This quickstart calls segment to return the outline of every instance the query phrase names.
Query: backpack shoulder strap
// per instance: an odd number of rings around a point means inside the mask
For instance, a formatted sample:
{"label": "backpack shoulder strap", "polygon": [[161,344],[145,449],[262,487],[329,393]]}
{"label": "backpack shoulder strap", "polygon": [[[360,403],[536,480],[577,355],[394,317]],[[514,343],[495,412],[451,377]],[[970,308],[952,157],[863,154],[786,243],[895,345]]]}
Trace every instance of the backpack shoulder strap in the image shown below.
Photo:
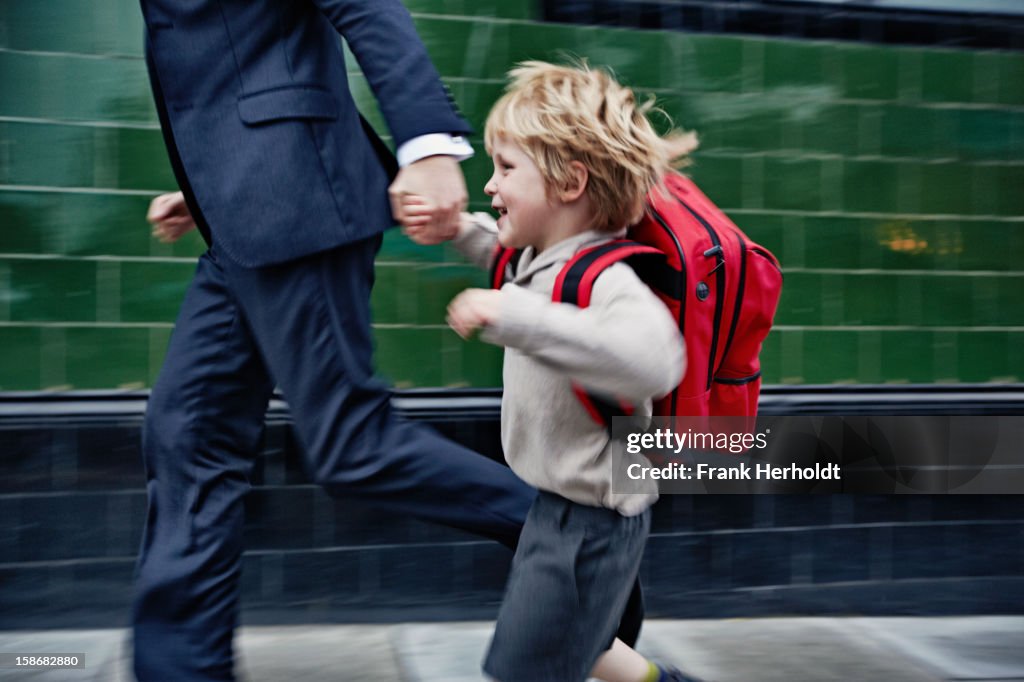
{"label": "backpack shoulder strap", "polygon": [[495,289],[500,289],[506,280],[506,273],[510,270],[514,271],[522,254],[522,250],[503,247],[500,243],[496,245],[494,253],[492,257],[492,263],[490,271],[490,279],[491,287]]}
{"label": "backpack shoulder strap", "polygon": [[[594,284],[600,274],[616,263],[627,261],[646,282],[643,272],[648,269],[652,271],[665,266],[665,255],[657,248],[624,239],[613,241],[580,251],[564,265],[557,278],[552,295],[552,301],[572,304],[582,308],[589,307]],[[573,383],[573,391],[585,409],[596,423],[611,428],[613,416],[631,416],[635,409],[627,403],[606,398],[592,393],[577,383]]]}
{"label": "backpack shoulder strap", "polygon": [[644,281],[648,283],[657,276],[656,271],[665,264],[665,255],[655,247],[644,245],[630,240],[620,239],[583,250],[579,252],[564,265],[557,278],[552,295],[552,301],[570,303],[586,309],[589,305],[594,284],[599,275],[614,263],[627,261]]}

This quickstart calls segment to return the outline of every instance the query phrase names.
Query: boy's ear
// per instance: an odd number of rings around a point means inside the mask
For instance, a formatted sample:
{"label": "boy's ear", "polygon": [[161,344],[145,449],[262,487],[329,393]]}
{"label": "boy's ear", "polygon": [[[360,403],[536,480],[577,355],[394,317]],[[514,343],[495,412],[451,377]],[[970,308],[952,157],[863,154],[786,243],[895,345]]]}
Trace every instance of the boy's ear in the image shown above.
{"label": "boy's ear", "polygon": [[589,172],[585,165],[578,161],[571,161],[569,165],[571,174],[570,179],[566,186],[560,193],[560,199],[564,202],[570,202],[575,200],[582,196],[586,189],[589,178]]}

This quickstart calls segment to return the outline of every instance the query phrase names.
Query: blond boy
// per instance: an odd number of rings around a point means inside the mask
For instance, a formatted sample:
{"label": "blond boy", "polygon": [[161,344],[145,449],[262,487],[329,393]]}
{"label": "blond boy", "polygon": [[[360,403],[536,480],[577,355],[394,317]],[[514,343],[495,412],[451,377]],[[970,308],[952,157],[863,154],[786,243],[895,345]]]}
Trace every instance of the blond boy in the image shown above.
{"label": "blond boy", "polygon": [[[599,393],[622,398],[650,414],[651,402],[679,385],[685,366],[685,351],[679,329],[666,308],[626,264],[614,264],[597,279],[587,309],[550,301],[556,276],[575,252],[619,237],[643,214],[644,198],[673,163],[696,145],[692,135],[657,136],[631,91],[597,68],[527,62],[510,71],[511,85],[492,110],[486,123],[485,142],[495,169],[485,188],[499,217],[496,222],[484,214],[465,215],[454,244],[471,259],[487,268],[497,242],[524,252],[501,290],[468,289],[449,304],[448,322],[463,338],[480,329],[484,341],[505,347],[501,440],[512,471],[540,491],[525,524],[483,671],[501,682],[580,682],[591,673],[604,680],[689,680],[679,672],[658,668],[614,638],[615,633],[639,567],[650,524],[650,507],[657,498],[656,486],[640,494],[616,494],[611,487],[611,440],[605,427],[594,422],[572,392],[573,381]],[[411,236],[427,241],[413,217],[428,206],[408,197],[405,208]]]}

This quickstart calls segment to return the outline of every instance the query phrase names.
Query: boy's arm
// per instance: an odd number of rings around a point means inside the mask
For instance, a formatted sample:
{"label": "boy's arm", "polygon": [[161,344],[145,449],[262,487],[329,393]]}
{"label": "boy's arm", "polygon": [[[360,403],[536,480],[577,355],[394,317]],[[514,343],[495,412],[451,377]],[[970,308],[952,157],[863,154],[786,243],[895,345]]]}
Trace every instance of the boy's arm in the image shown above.
{"label": "boy's arm", "polygon": [[498,233],[495,220],[489,215],[481,212],[471,214],[465,213],[461,214],[459,231],[452,243],[465,258],[485,270],[491,267],[494,251],[498,241]]}
{"label": "boy's arm", "polygon": [[676,323],[662,302],[645,286],[628,266],[618,263],[603,273],[594,285],[591,306],[582,309],[570,304],[554,303],[545,296],[510,284],[502,288],[499,312],[482,333],[484,341],[519,349],[592,390],[636,402],[665,395],[679,385],[685,369],[685,347]]}

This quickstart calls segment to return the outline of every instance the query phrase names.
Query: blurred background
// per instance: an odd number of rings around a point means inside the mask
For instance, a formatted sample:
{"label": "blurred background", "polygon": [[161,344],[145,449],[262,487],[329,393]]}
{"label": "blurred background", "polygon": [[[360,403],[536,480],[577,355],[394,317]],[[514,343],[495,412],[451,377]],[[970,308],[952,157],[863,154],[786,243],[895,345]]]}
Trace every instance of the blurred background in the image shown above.
{"label": "blurred background", "polygon": [[[486,113],[503,88],[504,72],[519,60],[585,57],[659,102],[677,126],[698,131],[702,144],[688,172],[746,233],[778,255],[786,275],[781,305],[762,354],[765,411],[1024,413],[1024,34],[1022,0],[906,0],[791,2],[763,0],[564,1],[508,0],[405,0],[429,52],[476,132],[477,155],[465,165],[473,210],[489,208],[482,188],[490,168],[480,137]],[[0,0],[0,628],[124,626],[145,501],[138,439],[146,392],[158,373],[177,309],[203,246],[196,234],[170,246],[152,240],[143,215],[153,195],[176,189],[159,130],[142,57],[142,18],[135,0]],[[932,614],[1021,613],[1024,602],[1024,496],[863,496],[671,496],[659,504],[644,570],[652,616],[707,617],[777,614]],[[325,497],[300,471],[285,405],[273,404],[249,499],[243,594],[247,623],[491,618],[501,594],[508,557],[503,549],[464,535]],[[417,247],[392,230],[379,257],[374,307],[379,372],[397,387],[399,408],[496,459],[500,351],[480,343],[464,343],[443,324],[444,307],[456,292],[485,282],[449,248]],[[352,89],[365,114],[388,139],[368,86],[349,55]]]}

